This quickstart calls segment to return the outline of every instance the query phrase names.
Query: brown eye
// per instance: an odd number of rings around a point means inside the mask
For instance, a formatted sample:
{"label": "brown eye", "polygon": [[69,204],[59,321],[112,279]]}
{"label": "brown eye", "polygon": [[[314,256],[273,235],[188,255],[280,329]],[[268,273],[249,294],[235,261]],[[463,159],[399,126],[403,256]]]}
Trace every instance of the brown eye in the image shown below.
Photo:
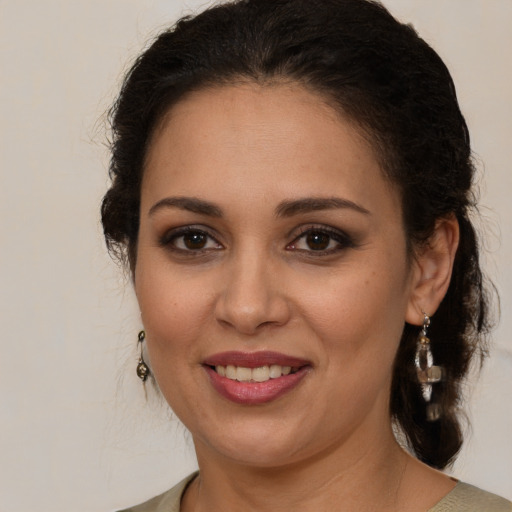
{"label": "brown eye", "polygon": [[206,246],[208,239],[207,235],[203,233],[199,232],[193,232],[183,235],[183,243],[186,248],[190,250],[198,250],[202,249]]}
{"label": "brown eye", "polygon": [[218,250],[222,249],[223,247],[218,241],[205,231],[188,227],[186,227],[171,232],[164,235],[160,241],[161,246],[174,250],[181,251],[182,253],[197,254],[204,253],[205,251]]}
{"label": "brown eye", "polygon": [[305,230],[285,248],[290,251],[299,251],[303,253],[310,253],[311,256],[321,256],[336,253],[351,248],[355,247],[354,242],[350,236],[339,230],[335,230],[329,227],[312,227]]}
{"label": "brown eye", "polygon": [[312,250],[324,250],[330,245],[331,238],[328,234],[320,232],[314,232],[314,231],[307,234],[306,239],[306,243],[308,247]]}

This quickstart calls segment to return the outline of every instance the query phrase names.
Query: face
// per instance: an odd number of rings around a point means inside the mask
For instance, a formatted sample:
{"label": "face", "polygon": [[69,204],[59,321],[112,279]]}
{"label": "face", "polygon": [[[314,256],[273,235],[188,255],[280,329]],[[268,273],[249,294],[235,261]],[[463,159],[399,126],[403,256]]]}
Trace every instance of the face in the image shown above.
{"label": "face", "polygon": [[257,466],[276,466],[300,461],[326,450],[336,450],[350,439],[367,444],[389,426],[389,393],[393,361],[402,331],[412,287],[398,192],[383,176],[375,155],[355,127],[313,94],[297,86],[271,86],[241,85],[196,92],[173,107],[155,134],[149,149],[142,186],[140,228],[135,276],[135,286],[144,324],[150,365],[165,398],[193,435],[199,457],[206,454]]}

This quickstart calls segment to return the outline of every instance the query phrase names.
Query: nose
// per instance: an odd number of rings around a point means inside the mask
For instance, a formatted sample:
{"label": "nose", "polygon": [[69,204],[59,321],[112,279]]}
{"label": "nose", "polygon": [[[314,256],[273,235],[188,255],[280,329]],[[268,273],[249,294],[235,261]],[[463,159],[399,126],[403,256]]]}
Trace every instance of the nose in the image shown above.
{"label": "nose", "polygon": [[290,317],[290,307],[280,278],[278,265],[272,264],[268,255],[251,253],[233,258],[232,262],[226,266],[220,293],[216,302],[215,311],[217,320],[222,324],[230,327],[243,334],[250,335],[259,332],[264,327],[285,325]]}

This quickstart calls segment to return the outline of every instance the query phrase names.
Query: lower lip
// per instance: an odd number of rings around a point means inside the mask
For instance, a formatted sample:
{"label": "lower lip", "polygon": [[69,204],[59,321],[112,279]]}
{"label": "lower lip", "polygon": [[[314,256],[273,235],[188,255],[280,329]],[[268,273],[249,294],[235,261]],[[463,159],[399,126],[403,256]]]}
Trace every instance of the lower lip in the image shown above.
{"label": "lower lip", "polygon": [[231,401],[239,404],[252,405],[263,404],[275,400],[295,388],[308,372],[309,366],[302,367],[297,372],[263,382],[241,382],[223,377],[210,367],[205,365],[206,371],[215,390],[221,395]]}

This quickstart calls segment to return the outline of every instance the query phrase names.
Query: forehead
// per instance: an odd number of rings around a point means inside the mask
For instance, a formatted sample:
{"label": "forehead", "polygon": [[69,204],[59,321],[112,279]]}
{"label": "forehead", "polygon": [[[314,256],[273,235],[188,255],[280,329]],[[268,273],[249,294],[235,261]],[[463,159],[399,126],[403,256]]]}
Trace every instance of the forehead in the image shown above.
{"label": "forehead", "polygon": [[147,154],[143,184],[143,195],[148,192],[153,196],[162,190],[185,195],[215,194],[220,199],[236,185],[237,193],[246,196],[247,200],[274,196],[332,195],[334,191],[346,194],[357,194],[360,201],[367,197],[386,193],[395,202],[396,191],[385,178],[372,148],[356,126],[331,107],[323,98],[296,84],[264,85],[243,84],[207,89],[192,93],[171,108],[155,131]]}

